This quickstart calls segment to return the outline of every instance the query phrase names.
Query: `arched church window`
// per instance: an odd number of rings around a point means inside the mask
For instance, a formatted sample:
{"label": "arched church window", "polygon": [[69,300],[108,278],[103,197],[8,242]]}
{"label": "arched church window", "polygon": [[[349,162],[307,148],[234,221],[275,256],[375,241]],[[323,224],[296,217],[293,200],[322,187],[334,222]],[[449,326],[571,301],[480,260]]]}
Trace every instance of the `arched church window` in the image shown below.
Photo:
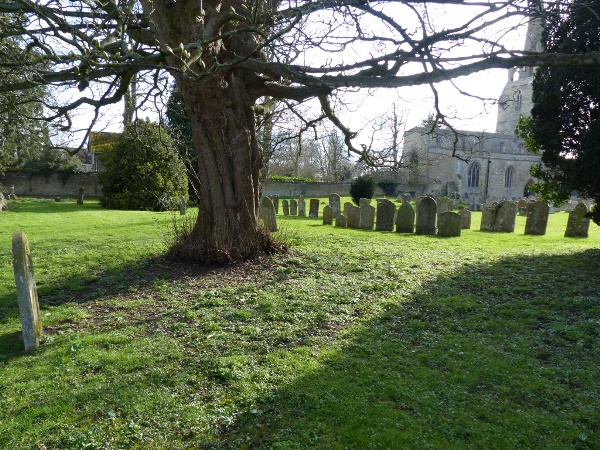
{"label": "arched church window", "polygon": [[506,169],[505,176],[505,187],[509,188],[512,187],[514,171],[514,167],[510,166]]}
{"label": "arched church window", "polygon": [[479,187],[480,166],[479,163],[475,162],[470,167],[468,173],[468,187]]}
{"label": "arched church window", "polygon": [[499,151],[502,153],[506,152],[505,151],[505,147],[506,147],[504,142],[500,142],[499,147]]}

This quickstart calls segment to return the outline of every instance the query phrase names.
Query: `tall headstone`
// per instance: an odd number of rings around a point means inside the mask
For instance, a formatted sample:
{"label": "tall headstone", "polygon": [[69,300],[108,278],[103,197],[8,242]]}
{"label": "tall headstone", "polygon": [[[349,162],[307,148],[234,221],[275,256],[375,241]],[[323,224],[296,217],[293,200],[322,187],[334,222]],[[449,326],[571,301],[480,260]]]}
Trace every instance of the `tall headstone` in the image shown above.
{"label": "tall headstone", "polygon": [[417,207],[416,220],[416,234],[429,235],[436,235],[436,225],[437,205],[435,200],[431,197],[428,196],[421,199]]}
{"label": "tall headstone", "polygon": [[318,217],[319,205],[319,199],[310,199],[309,208],[309,217]]}
{"label": "tall headstone", "polygon": [[438,235],[442,237],[457,237],[461,235],[461,218],[459,214],[455,212],[449,211],[441,213],[438,217]]}
{"label": "tall headstone", "polygon": [[524,234],[529,235],[545,235],[547,227],[549,212],[549,207],[545,202],[539,201],[532,201],[527,204],[527,216]]}
{"label": "tall headstone", "polygon": [[272,197],[272,199],[275,209],[275,213],[278,214],[279,212],[279,196],[280,195],[276,194]]}
{"label": "tall headstone", "polygon": [[497,208],[498,204],[487,207],[484,207],[482,211],[481,221],[480,226],[480,231],[490,231],[490,232],[494,231],[495,219],[496,221]]}
{"label": "tall headstone", "polygon": [[333,210],[330,205],[326,205],[323,209],[323,225],[332,225],[333,223]]}
{"label": "tall headstone", "polygon": [[471,212],[469,209],[461,207],[462,208],[459,208],[458,212],[461,218],[461,228],[464,229],[470,229],[471,227]]}
{"label": "tall headstone", "polygon": [[453,203],[452,200],[445,197],[441,197],[437,202],[437,211],[438,215],[448,211],[452,211],[453,207]]}
{"label": "tall headstone", "polygon": [[368,204],[359,207],[359,226],[358,228],[366,230],[373,230],[375,218],[375,208]]}
{"label": "tall headstone", "polygon": [[80,205],[83,204],[84,200],[84,188],[82,187],[80,187],[78,191],[78,195],[76,204]]}
{"label": "tall headstone", "polygon": [[290,213],[289,203],[287,199],[283,199],[282,202],[282,208],[284,216],[288,216]]}
{"label": "tall headstone", "polygon": [[184,215],[186,214],[187,204],[185,196],[180,196],[179,203],[180,215]]}
{"label": "tall headstone", "polygon": [[306,217],[306,202],[303,196],[300,196],[299,200],[298,201],[298,216],[301,217]]}
{"label": "tall headstone", "polygon": [[265,228],[270,231],[273,232],[277,231],[277,222],[276,218],[275,209],[271,198],[267,197],[263,197],[261,201],[259,214],[260,218],[264,224]]}
{"label": "tall headstone", "polygon": [[298,214],[298,204],[297,200],[293,199],[291,199],[290,202],[290,215],[295,216],[299,215]]}
{"label": "tall headstone", "polygon": [[396,233],[414,233],[415,218],[415,214],[414,210],[412,206],[409,202],[405,201],[399,208],[396,217]]}
{"label": "tall headstone", "polygon": [[587,206],[583,203],[578,203],[569,214],[566,229],[564,236],[567,237],[581,237],[586,238],[588,237],[590,222],[590,218],[586,217],[588,210]]}
{"label": "tall headstone", "polygon": [[333,215],[335,216],[341,212],[340,198],[340,194],[334,193],[329,195],[329,205],[332,209]]}
{"label": "tall headstone", "polygon": [[385,199],[380,199],[377,203],[376,231],[394,231],[394,222],[396,210],[396,206],[392,201]]}
{"label": "tall headstone", "polygon": [[501,201],[498,205],[495,219],[494,230],[492,231],[501,232],[507,232],[509,233],[514,232],[516,222],[517,208],[517,204],[513,202],[509,201]]}
{"label": "tall headstone", "polygon": [[344,214],[347,218],[347,228],[359,228],[360,218],[359,207],[358,207],[348,202],[345,205],[345,214]]}
{"label": "tall headstone", "polygon": [[12,237],[12,257],[19,309],[21,321],[25,352],[31,352],[35,350],[39,347],[39,340],[42,333],[42,329],[36,285],[34,278],[33,267],[28,240],[23,232],[15,232]]}
{"label": "tall headstone", "polygon": [[347,217],[344,215],[340,213],[335,216],[335,227],[347,227]]}

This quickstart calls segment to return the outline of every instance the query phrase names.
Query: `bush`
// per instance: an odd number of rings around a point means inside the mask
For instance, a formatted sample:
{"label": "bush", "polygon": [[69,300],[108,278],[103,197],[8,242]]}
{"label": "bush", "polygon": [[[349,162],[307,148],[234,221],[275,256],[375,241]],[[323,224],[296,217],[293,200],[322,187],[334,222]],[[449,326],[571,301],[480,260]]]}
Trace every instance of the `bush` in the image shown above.
{"label": "bush", "polygon": [[351,181],[350,194],[354,203],[358,205],[360,198],[365,198],[370,199],[373,197],[375,186],[375,181],[373,177],[369,175],[362,175]]}
{"label": "bush", "polygon": [[379,186],[383,191],[386,196],[392,196],[394,195],[399,184],[399,183],[393,180],[389,179],[384,179],[377,182],[377,186]]}
{"label": "bush", "polygon": [[178,208],[180,196],[187,198],[187,179],[185,167],[178,157],[172,141],[168,135],[158,124],[145,120],[139,120],[126,126],[125,131],[115,145],[101,155],[103,170],[98,178],[104,192],[100,204],[107,208],[133,210],[161,210]]}

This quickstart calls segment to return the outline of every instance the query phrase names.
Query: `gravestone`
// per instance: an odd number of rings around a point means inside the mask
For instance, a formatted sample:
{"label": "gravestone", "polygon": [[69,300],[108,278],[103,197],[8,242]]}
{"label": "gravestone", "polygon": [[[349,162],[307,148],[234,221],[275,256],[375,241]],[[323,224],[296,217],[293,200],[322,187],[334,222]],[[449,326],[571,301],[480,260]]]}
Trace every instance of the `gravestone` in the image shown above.
{"label": "gravestone", "polygon": [[396,233],[414,233],[415,213],[413,208],[410,203],[405,201],[399,208],[396,217]]}
{"label": "gravestone", "polygon": [[436,227],[437,205],[434,199],[428,196],[421,199],[417,207],[416,218],[416,234],[427,235],[436,235]]}
{"label": "gravestone", "polygon": [[282,208],[284,216],[288,216],[290,213],[289,203],[287,199],[283,199],[282,202]]}
{"label": "gravestone", "polygon": [[360,198],[359,201],[359,207],[366,206],[371,204],[371,199],[364,198]]}
{"label": "gravestone", "polygon": [[80,187],[78,191],[78,195],[76,204],[80,205],[83,204],[84,200],[84,188],[82,187]]}
{"label": "gravestone", "polygon": [[18,199],[17,198],[15,194],[15,189],[14,185],[11,185],[10,192],[8,195],[8,199],[14,200]]}
{"label": "gravestone", "polygon": [[527,213],[527,203],[526,199],[522,198],[518,201],[517,206],[518,214],[522,216],[525,216]]}
{"label": "gravestone", "polygon": [[275,209],[271,198],[267,197],[263,197],[260,205],[259,212],[259,216],[263,223],[266,229],[272,232],[277,231],[277,222],[276,218]]}
{"label": "gravestone", "polygon": [[335,216],[341,212],[340,201],[340,195],[336,193],[334,193],[329,195],[329,205],[332,209],[333,215]]}
{"label": "gravestone", "polygon": [[317,199],[310,199],[309,208],[309,217],[318,217],[319,205],[319,200]]}
{"label": "gravestone", "polygon": [[513,202],[509,201],[502,201],[498,204],[494,226],[494,231],[499,232],[514,232],[516,222],[517,208],[517,204]]}
{"label": "gravestone", "polygon": [[462,207],[460,208],[459,208],[458,212],[461,218],[461,228],[464,229],[470,229],[471,227],[471,212],[470,210],[463,207]]}
{"label": "gravestone", "polygon": [[298,216],[301,217],[306,217],[306,202],[303,196],[301,196],[298,201]]}
{"label": "gravestone", "polygon": [[545,235],[547,227],[549,212],[549,207],[545,202],[539,201],[532,201],[527,204],[527,216],[524,234],[529,235]]}
{"label": "gravestone", "polygon": [[461,235],[461,217],[459,213],[454,212],[450,211],[446,211],[438,215],[438,236],[445,237],[457,237]]}
{"label": "gravestone", "polygon": [[445,197],[441,197],[437,202],[437,211],[438,215],[448,211],[452,211],[453,207],[453,205],[452,200]]}
{"label": "gravestone", "polygon": [[8,210],[8,204],[7,200],[1,192],[0,195],[0,211],[4,211]]}
{"label": "gravestone", "polygon": [[481,221],[480,226],[480,231],[490,231],[490,232],[494,231],[494,227],[497,211],[497,204],[488,207],[484,207],[482,211]]}
{"label": "gravestone", "polygon": [[21,321],[25,352],[31,352],[35,350],[39,347],[39,342],[42,332],[42,326],[40,317],[39,306],[33,268],[28,240],[23,232],[15,232],[12,237],[12,256],[14,272],[20,316]]}
{"label": "gravestone", "polygon": [[335,227],[347,227],[347,217],[344,215],[340,213],[335,216]]}
{"label": "gravestone", "polygon": [[62,201],[61,197],[55,197],[54,201],[57,202],[62,202]]}
{"label": "gravestone", "polygon": [[377,208],[376,231],[394,231],[394,222],[396,210],[396,206],[392,201],[385,199],[380,199],[377,203]]}
{"label": "gravestone", "polygon": [[580,237],[587,238],[590,224],[590,218],[585,217],[588,212],[587,206],[583,203],[578,203],[569,214],[566,229],[564,236],[567,237]]}
{"label": "gravestone", "polygon": [[344,214],[347,218],[347,227],[350,228],[355,228],[355,229],[359,228],[360,218],[360,208],[348,202],[345,205],[345,214]]}
{"label": "gravestone", "polygon": [[323,209],[323,225],[332,225],[333,223],[333,210],[330,205],[326,205]]}
{"label": "gravestone", "polygon": [[276,216],[279,212],[279,196],[280,195],[276,194],[272,197],[272,200],[274,205]]}
{"label": "gravestone", "polygon": [[359,207],[359,228],[366,230],[373,230],[375,218],[375,208],[368,204]]}
{"label": "gravestone", "polygon": [[185,215],[186,213],[186,209],[187,205],[186,200],[184,196],[180,196],[179,203],[180,215]]}
{"label": "gravestone", "polygon": [[295,216],[299,215],[298,214],[298,204],[297,200],[293,199],[291,199],[290,202],[290,215]]}

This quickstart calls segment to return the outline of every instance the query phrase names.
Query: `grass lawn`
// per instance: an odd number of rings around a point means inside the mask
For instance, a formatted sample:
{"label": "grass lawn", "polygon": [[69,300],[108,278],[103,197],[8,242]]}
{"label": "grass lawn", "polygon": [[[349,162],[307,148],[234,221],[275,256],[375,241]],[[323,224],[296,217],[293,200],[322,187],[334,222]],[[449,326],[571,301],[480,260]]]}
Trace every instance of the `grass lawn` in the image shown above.
{"label": "grass lawn", "polygon": [[[168,213],[107,211],[92,203],[32,201],[11,201],[13,211],[0,213],[0,449],[257,449],[417,449],[600,449],[600,228],[592,223],[588,239],[564,239],[567,213],[552,214],[546,236],[523,236],[525,219],[518,216],[515,234],[478,232],[481,213],[473,213],[473,227],[457,239],[361,231],[323,226],[320,219],[278,216],[281,234],[291,245],[290,253],[219,268],[175,264],[161,259],[163,237],[175,215]],[[34,355],[23,355],[11,260],[11,233],[25,230],[31,245],[44,330],[42,345]]]}

